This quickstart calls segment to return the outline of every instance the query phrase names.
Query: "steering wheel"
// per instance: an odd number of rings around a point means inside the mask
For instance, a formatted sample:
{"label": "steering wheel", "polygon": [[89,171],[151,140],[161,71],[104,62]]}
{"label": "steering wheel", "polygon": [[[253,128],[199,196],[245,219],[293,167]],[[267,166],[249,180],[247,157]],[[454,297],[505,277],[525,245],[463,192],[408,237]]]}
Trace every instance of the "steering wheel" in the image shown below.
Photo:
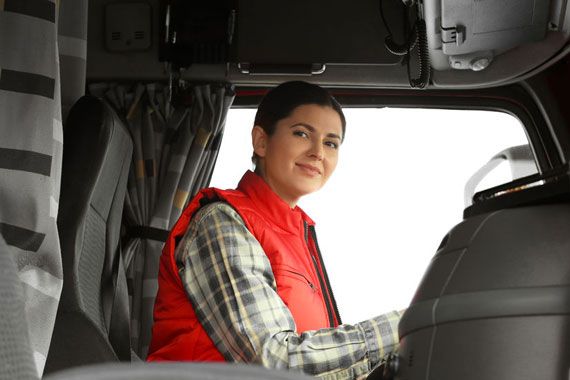
{"label": "steering wheel", "polygon": [[369,374],[366,379],[369,380],[394,380],[398,370],[399,362],[399,357],[393,353],[388,355],[382,363],[373,370]]}

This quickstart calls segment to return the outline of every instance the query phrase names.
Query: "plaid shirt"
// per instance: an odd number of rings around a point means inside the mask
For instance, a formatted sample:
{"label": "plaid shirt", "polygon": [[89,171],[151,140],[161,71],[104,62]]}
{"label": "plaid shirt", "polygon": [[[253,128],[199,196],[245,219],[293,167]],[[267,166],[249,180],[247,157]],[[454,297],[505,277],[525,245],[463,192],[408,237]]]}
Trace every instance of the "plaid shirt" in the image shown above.
{"label": "plaid shirt", "polygon": [[202,208],[196,213],[175,253],[181,279],[198,318],[217,348],[228,361],[256,363],[269,368],[295,370],[328,379],[348,379],[363,378],[380,363],[381,359],[396,348],[398,340],[397,327],[400,317],[400,312],[393,312],[353,325],[344,324],[336,328],[326,328],[314,331],[297,332],[294,320],[289,310],[277,293],[277,287],[270,263],[260,244],[250,232],[237,212],[226,203],[216,202]]}

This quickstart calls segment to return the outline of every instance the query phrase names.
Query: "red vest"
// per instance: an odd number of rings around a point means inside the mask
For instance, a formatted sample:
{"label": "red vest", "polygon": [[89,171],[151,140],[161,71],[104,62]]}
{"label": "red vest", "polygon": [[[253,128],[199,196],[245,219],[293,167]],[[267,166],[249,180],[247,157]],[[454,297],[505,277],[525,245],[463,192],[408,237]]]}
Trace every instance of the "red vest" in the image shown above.
{"label": "red vest", "polygon": [[288,307],[295,321],[298,334],[305,331],[338,326],[340,320],[318,249],[312,220],[298,207],[293,209],[274,193],[261,177],[248,171],[243,177],[236,190],[205,189],[196,196],[184,211],[168,237],[161,256],[158,281],[159,287],[154,310],[154,322],[151,343],[147,360],[206,361],[225,361],[199,322],[188,299],[179,276],[174,254],[176,244],[185,233],[194,213],[207,202],[225,201],[238,212],[248,229],[259,242],[270,261],[277,285],[277,293]]}

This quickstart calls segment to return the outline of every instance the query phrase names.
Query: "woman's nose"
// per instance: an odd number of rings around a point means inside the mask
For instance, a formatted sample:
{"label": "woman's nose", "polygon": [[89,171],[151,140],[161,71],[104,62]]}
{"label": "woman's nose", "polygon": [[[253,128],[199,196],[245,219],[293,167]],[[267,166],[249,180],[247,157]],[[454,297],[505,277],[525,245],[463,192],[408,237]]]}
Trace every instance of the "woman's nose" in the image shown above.
{"label": "woman's nose", "polygon": [[323,159],[324,151],[322,144],[318,143],[314,143],[311,145],[311,149],[309,153],[310,156],[315,158],[319,160],[321,160]]}

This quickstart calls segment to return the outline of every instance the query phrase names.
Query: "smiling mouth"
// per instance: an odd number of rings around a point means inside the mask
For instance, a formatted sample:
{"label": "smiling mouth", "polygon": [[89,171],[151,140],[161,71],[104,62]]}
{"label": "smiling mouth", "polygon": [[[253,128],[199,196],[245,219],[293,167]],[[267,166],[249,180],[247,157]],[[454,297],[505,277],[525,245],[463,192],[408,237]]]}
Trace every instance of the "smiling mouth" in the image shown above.
{"label": "smiling mouth", "polygon": [[299,167],[305,172],[309,174],[314,176],[319,175],[321,175],[321,171],[316,167],[312,166],[313,165],[301,164],[297,163],[296,165]]}

